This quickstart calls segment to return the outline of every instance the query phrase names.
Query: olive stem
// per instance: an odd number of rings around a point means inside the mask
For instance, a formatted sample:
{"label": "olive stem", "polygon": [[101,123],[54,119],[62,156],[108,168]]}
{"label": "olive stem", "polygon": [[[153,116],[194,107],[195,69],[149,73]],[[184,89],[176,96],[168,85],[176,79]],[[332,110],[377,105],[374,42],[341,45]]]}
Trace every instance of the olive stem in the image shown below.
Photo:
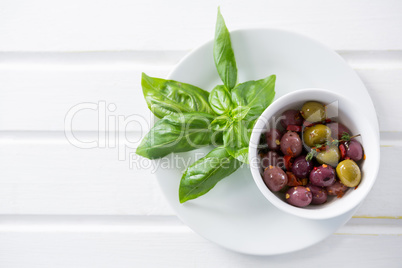
{"label": "olive stem", "polygon": [[358,135],[351,136],[350,139],[351,139],[361,136],[361,134],[356,134]]}

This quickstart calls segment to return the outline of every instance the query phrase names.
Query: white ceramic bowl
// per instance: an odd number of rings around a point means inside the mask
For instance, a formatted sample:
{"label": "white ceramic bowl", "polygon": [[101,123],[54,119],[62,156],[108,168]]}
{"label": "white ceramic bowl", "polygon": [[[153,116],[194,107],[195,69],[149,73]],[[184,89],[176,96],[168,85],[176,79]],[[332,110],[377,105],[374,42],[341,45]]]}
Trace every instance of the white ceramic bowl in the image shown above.
{"label": "white ceramic bowl", "polygon": [[[281,97],[270,105],[262,114],[256,123],[251,136],[249,150],[250,169],[254,180],[262,194],[276,207],[288,213],[305,218],[314,219],[326,219],[338,216],[347,212],[358,206],[367,195],[371,189],[376,179],[380,162],[380,155],[379,134],[376,130],[374,122],[377,118],[368,118],[364,111],[357,110],[353,102],[359,100],[351,100],[328,90],[312,88],[297,90]],[[286,203],[284,194],[271,192],[267,187],[264,182],[261,175],[263,171],[259,164],[259,156],[257,152],[257,147],[261,134],[266,131],[271,120],[274,116],[279,117],[285,110],[292,109],[300,109],[305,101],[317,101],[326,104],[331,104],[330,109],[326,111],[332,116],[337,116],[339,121],[348,127],[351,131],[353,135],[358,134],[362,134],[358,139],[362,144],[367,158],[360,165],[362,173],[362,179],[357,189],[349,189],[342,198],[330,197],[325,204],[319,205],[310,205],[304,208],[299,208]]]}

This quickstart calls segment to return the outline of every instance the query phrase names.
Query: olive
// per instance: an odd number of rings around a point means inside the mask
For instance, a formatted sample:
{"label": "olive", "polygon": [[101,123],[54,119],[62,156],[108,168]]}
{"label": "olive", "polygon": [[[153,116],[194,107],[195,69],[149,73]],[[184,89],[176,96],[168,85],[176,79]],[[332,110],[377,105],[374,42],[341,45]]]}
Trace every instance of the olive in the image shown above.
{"label": "olive", "polygon": [[306,145],[310,147],[312,147],[316,145],[317,144],[322,144],[326,142],[331,136],[331,132],[330,128],[322,124],[319,124],[312,126],[305,129],[303,135],[303,140]]}
{"label": "olive", "polygon": [[327,198],[328,194],[326,189],[321,187],[310,184],[309,184],[305,187],[308,188],[309,188],[312,194],[312,200],[311,204],[317,205],[325,203],[327,200]]}
{"label": "olive", "polygon": [[363,149],[361,143],[356,140],[352,140],[346,143],[346,156],[350,158],[351,160],[358,161],[362,159],[363,155]]}
{"label": "olive", "polygon": [[300,155],[302,151],[302,142],[299,136],[296,132],[289,131],[283,135],[281,140],[280,143],[281,150],[284,155],[289,155],[293,157],[296,157]]}
{"label": "olive", "polygon": [[316,157],[317,161],[321,164],[325,164],[330,165],[334,167],[336,167],[340,159],[340,152],[338,147],[336,146],[332,146],[323,151],[319,152]]}
{"label": "olive", "polygon": [[333,139],[341,139],[343,134],[346,133],[350,135],[351,135],[351,131],[348,128],[342,124],[337,122],[332,122],[327,124],[327,125],[331,130],[331,135]]}
{"label": "olive", "polygon": [[337,175],[341,182],[342,183],[346,186],[351,187],[355,187],[360,183],[361,179],[361,172],[359,166],[352,160],[345,160],[341,162],[340,162],[337,167],[336,169]]}
{"label": "olive", "polygon": [[306,156],[305,155],[301,155],[295,159],[292,166],[292,172],[296,177],[301,179],[304,178],[308,177],[309,174],[313,168],[313,163],[311,160],[309,161],[306,160]]}
{"label": "olive", "polygon": [[263,180],[267,186],[270,190],[275,192],[280,190],[284,187],[285,187],[288,181],[288,179],[286,174],[281,168],[273,166],[269,166],[269,167],[265,169],[263,176]]}
{"label": "olive", "polygon": [[267,131],[265,136],[266,138],[266,142],[270,150],[279,150],[280,148],[280,141],[282,137],[282,133],[277,129],[276,129],[273,128],[268,131]]}
{"label": "olive", "polygon": [[309,178],[311,184],[322,187],[326,187],[331,185],[335,183],[336,179],[335,174],[335,170],[331,166],[323,164],[324,165],[314,168],[314,170],[310,172]]}
{"label": "olive", "polygon": [[286,193],[285,197],[287,202],[292,205],[295,206],[300,207],[304,207],[308,205],[312,202],[313,197],[311,192],[310,189],[302,186],[296,186],[298,187],[293,187],[289,189]]}
{"label": "olive", "polygon": [[342,197],[344,194],[348,189],[349,188],[338,181],[336,181],[333,185],[326,187],[327,193],[328,191],[328,195],[334,195],[340,197]]}
{"label": "olive", "polygon": [[303,107],[302,105],[301,113],[304,119],[309,122],[313,123],[315,122],[319,122],[325,120],[326,116],[326,113],[324,105],[318,102],[313,101],[309,101],[309,102],[304,103]]}
{"label": "olive", "polygon": [[301,126],[303,122],[303,119],[300,114],[300,111],[296,110],[286,110],[282,115],[282,119],[279,121],[285,130],[289,125],[294,125]]}

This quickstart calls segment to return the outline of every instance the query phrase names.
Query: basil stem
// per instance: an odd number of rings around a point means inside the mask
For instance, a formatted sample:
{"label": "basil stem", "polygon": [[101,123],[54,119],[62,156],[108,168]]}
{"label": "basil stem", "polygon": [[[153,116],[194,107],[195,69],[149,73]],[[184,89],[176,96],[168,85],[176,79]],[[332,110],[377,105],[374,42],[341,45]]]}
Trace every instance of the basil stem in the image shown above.
{"label": "basil stem", "polygon": [[225,148],[231,156],[244,163],[248,163],[248,155],[249,137],[248,130],[244,121],[239,121],[233,123],[227,130],[223,135],[224,146]]}

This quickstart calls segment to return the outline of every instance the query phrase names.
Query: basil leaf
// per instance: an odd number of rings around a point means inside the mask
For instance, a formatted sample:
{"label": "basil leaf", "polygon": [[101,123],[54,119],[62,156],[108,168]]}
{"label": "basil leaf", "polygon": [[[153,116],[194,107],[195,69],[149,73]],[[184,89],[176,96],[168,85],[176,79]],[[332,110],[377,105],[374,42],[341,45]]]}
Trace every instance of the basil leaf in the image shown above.
{"label": "basil leaf", "polygon": [[244,148],[237,149],[234,153],[234,157],[239,161],[244,163],[249,164],[248,155],[249,147],[242,147]]}
{"label": "basil leaf", "polygon": [[192,85],[171,80],[150,77],[143,73],[142,74],[142,79],[141,83],[145,99],[149,108],[157,117],[161,118],[167,115],[178,113],[202,112],[205,113],[214,114],[208,102],[209,92]]}
{"label": "basil leaf", "polygon": [[245,118],[246,114],[247,115],[251,108],[247,106],[238,106],[233,110],[229,113],[231,114],[234,121],[236,122],[241,120]]}
{"label": "basil leaf", "polygon": [[242,163],[230,156],[224,147],[219,147],[214,149],[204,157],[192,164],[183,175],[180,182],[179,191],[179,199],[181,204],[189,200],[194,199],[205,194],[209,191],[221,180],[236,171],[242,164]]}
{"label": "basil leaf", "polygon": [[167,116],[155,123],[154,127],[150,131],[143,139],[136,151],[137,154],[150,159],[160,158],[167,155],[172,152],[184,152],[203,147],[212,143],[214,139],[222,139],[217,135],[216,135],[208,128],[214,117],[211,115],[203,113],[191,113],[187,114],[172,114]]}
{"label": "basil leaf", "polygon": [[238,106],[246,106],[250,107],[250,111],[248,112],[248,116],[260,116],[263,111],[270,105],[274,98],[275,94],[275,84],[276,76],[272,75],[268,77],[260,80],[254,81],[249,81],[238,85],[233,89],[231,93],[232,97],[232,101]]}
{"label": "basil leaf", "polygon": [[225,86],[223,85],[217,85],[211,92],[209,96],[209,103],[214,112],[220,115],[229,112],[232,108],[233,104],[232,106],[231,96],[229,92]]}
{"label": "basil leaf", "polygon": [[231,156],[244,163],[248,163],[248,150],[250,137],[245,122],[239,121],[232,124],[223,135],[224,146],[227,151]]}
{"label": "basil leaf", "polygon": [[209,127],[210,129],[218,131],[223,131],[227,129],[230,125],[233,122],[231,118],[226,115],[222,115],[220,116],[215,118],[211,123]]}
{"label": "basil leaf", "polygon": [[215,64],[219,75],[221,79],[224,84],[229,90],[233,89],[236,85],[237,81],[237,69],[235,57],[230,38],[230,34],[226,26],[223,18],[220,12],[220,10],[218,7],[218,12],[216,24],[214,44],[213,52]]}

